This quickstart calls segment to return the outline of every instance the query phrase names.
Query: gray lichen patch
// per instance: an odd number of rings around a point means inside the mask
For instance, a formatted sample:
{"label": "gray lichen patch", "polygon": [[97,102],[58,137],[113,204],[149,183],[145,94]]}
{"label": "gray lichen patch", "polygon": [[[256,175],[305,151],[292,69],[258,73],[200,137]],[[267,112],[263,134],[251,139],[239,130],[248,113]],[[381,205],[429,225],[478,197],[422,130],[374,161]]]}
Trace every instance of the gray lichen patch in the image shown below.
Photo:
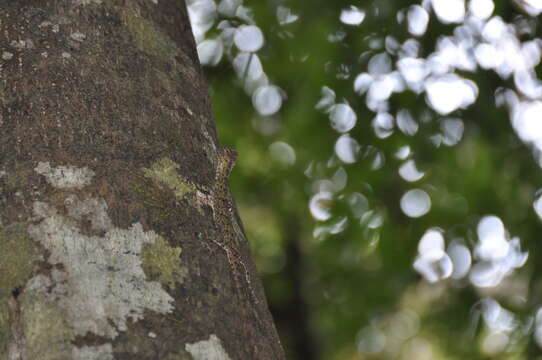
{"label": "gray lichen patch", "polygon": [[[159,282],[148,280],[143,269],[141,254],[145,245],[153,246],[159,237],[152,231],[145,232],[139,222],[127,229],[115,228],[107,212],[107,205],[104,200],[91,197],[81,200],[77,195],[69,195],[64,199],[62,209],[58,209],[46,202],[35,201],[33,205],[33,219],[36,223],[28,226],[28,236],[48,250],[49,255],[47,261],[54,266],[50,274],[50,279],[40,274],[28,282],[28,290],[40,294],[63,311],[68,325],[75,336],[83,336],[89,333],[114,339],[119,332],[127,329],[128,318],[135,322],[143,318],[144,311],[148,310],[160,313],[167,313],[173,310],[173,298],[164,290]],[[53,168],[47,163],[41,161],[34,170],[45,177],[50,184],[57,188],[65,189],[80,188],[90,184],[94,173],[91,169],[66,166],[60,166]],[[160,261],[155,261],[154,266],[160,270],[165,269],[165,278],[168,282],[178,270],[169,258],[170,252],[164,251],[165,244],[159,243],[155,250],[159,255]],[[83,222],[88,223],[100,236],[83,234],[82,229]],[[89,351],[80,350],[80,359],[94,359],[85,354]],[[173,255],[180,255],[180,251],[173,250]]]}
{"label": "gray lichen patch", "polygon": [[158,56],[164,60],[173,58],[177,52],[173,42],[165,35],[157,30],[156,26],[154,26],[147,20],[141,17],[135,12],[131,10],[122,11],[122,18],[128,30],[132,34],[136,47],[148,54]]}
{"label": "gray lichen patch", "polygon": [[152,279],[156,279],[161,283],[167,285],[172,288],[174,288],[176,282],[182,282],[184,277],[187,275],[187,269],[181,266],[180,256],[182,249],[178,247],[170,247],[164,237],[158,236],[153,244],[144,244],[141,256],[144,270],[147,275]]}
{"label": "gray lichen patch", "polygon": [[102,0],[74,0],[74,3],[77,5],[82,5],[97,4],[101,4],[102,2]]}
{"label": "gray lichen patch", "polygon": [[63,270],[52,270],[52,278],[54,285],[47,296],[55,299],[58,305],[66,311],[68,322],[76,335],[85,335],[87,332],[114,339],[120,331],[126,331],[128,318],[135,322],[143,318],[144,311],[149,310],[161,313],[171,312],[173,299],[162,287],[160,283],[155,281],[148,281],[142,267],[140,255],[144,244],[154,244],[158,236],[153,231],[145,232],[140,223],[135,223],[129,229],[109,228],[104,236],[87,236],[82,234],[75,219],[60,214],[57,210],[43,202],[34,202],[34,215],[40,222],[27,228],[30,237],[39,243],[51,253],[47,261],[53,265],[62,264]]}
{"label": "gray lichen patch", "polygon": [[42,22],[37,26],[40,28],[40,29],[45,27],[46,28],[50,26],[53,33],[58,33],[60,29],[59,24],[54,24],[50,21],[46,20]]}
{"label": "gray lichen patch", "polygon": [[215,335],[211,333],[209,340],[205,340],[190,344],[185,344],[185,350],[190,353],[194,360],[231,360],[227,353],[223,347],[219,338]]}
{"label": "gray lichen patch", "polygon": [[25,224],[19,223],[15,223],[1,229],[0,234],[0,271],[0,302],[4,296],[10,295],[16,288],[23,286],[32,273],[34,261],[39,260],[39,254],[33,243],[27,234],[27,228]]}
{"label": "gray lichen patch", "polygon": [[30,39],[25,39],[21,40],[13,40],[10,42],[10,46],[18,50],[29,49],[31,49],[35,47],[33,41]]}
{"label": "gray lichen patch", "polygon": [[99,346],[84,346],[80,348],[74,348],[73,353],[73,360],[114,360],[112,344],[104,344]]}
{"label": "gray lichen patch", "polygon": [[150,169],[144,168],[142,170],[145,177],[152,179],[164,184],[170,188],[178,199],[183,198],[186,194],[195,190],[195,185],[185,179],[177,173],[177,170],[180,166],[169,158],[165,157],[152,165]]}
{"label": "gray lichen patch", "polygon": [[3,60],[8,60],[12,59],[14,55],[12,55],[14,54],[7,51],[3,51],[1,56]]}
{"label": "gray lichen patch", "polygon": [[49,162],[39,162],[37,166],[33,169],[38,173],[44,176],[49,184],[57,188],[64,189],[69,189],[74,188],[81,189],[86,186],[89,185],[94,175],[94,172],[86,167],[82,168],[79,168],[71,166],[59,166],[52,168]]}
{"label": "gray lichen patch", "polygon": [[86,35],[78,31],[75,32],[70,34],[70,38],[71,38],[76,41],[81,42],[85,40],[86,36]]}

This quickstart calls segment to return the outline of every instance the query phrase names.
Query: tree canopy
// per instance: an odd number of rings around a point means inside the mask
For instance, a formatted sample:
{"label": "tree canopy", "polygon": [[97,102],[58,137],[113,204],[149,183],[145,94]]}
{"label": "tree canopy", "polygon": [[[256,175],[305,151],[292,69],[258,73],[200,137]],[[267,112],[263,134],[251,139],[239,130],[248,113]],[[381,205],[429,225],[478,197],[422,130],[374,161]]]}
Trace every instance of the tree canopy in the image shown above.
{"label": "tree canopy", "polygon": [[542,5],[534,0],[426,0],[408,3],[390,0],[358,2],[343,1],[291,1],[191,0],[188,5],[201,63],[206,66],[220,139],[241,154],[232,178],[232,186],[284,344],[292,359],[531,359],[540,357],[542,345],[542,314],[539,310],[542,262],[540,239],[542,211],[542,84],[539,79],[542,44],[539,21]]}

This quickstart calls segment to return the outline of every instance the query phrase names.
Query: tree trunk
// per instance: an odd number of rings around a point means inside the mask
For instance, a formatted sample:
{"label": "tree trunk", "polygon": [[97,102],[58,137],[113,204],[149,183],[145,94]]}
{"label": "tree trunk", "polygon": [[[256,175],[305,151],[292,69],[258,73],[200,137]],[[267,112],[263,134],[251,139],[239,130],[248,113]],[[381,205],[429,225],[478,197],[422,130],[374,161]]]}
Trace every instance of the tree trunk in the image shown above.
{"label": "tree trunk", "polygon": [[177,0],[0,0],[0,360],[210,359],[280,359],[284,358],[255,269],[229,194],[227,179],[235,157],[234,151],[218,146],[206,85],[200,69],[184,2]]}

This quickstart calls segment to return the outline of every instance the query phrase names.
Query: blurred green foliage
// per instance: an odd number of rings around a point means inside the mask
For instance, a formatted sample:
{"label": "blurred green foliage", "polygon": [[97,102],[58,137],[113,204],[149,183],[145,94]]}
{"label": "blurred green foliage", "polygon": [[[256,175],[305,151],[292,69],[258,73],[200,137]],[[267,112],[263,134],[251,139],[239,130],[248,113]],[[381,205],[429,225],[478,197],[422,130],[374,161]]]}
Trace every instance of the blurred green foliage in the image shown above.
{"label": "blurred green foliage", "polygon": [[[206,70],[210,83],[215,117],[221,142],[236,149],[240,155],[231,184],[283,343],[291,359],[351,360],[358,359],[535,359],[542,355],[532,335],[536,330],[534,317],[540,303],[542,260],[539,239],[542,227],[532,204],[542,183],[542,173],[533,152],[515,135],[507,108],[495,106],[496,88],[511,86],[511,80],[503,80],[491,71],[457,72],[476,82],[479,90],[476,104],[450,115],[463,119],[465,134],[456,146],[435,146],[432,138],[439,130],[441,116],[429,107],[424,95],[409,91],[393,94],[390,100],[391,112],[407,108],[419,122],[419,131],[412,137],[395,130],[392,135],[383,139],[376,136],[370,123],[375,115],[352,89],[353,80],[358,73],[365,71],[371,56],[382,51],[371,46],[371,40],[384,42],[389,35],[401,43],[412,37],[404,24],[397,23],[397,12],[409,6],[411,2],[384,0],[355,3],[341,0],[285,1],[247,1],[267,42],[259,54],[268,77],[285,91],[287,97],[279,113],[269,117],[259,116],[227,61]],[[482,288],[472,285],[467,278],[428,283],[413,268],[420,239],[427,230],[434,227],[443,229],[447,243],[456,238],[473,250],[477,240],[476,228],[481,217],[494,214],[501,219],[510,235],[521,238],[522,250],[530,254],[527,263],[494,288]],[[361,144],[363,151],[358,161],[352,164],[342,164],[333,153],[339,134],[330,127],[327,113],[314,109],[321,96],[321,86],[329,86],[337,95],[337,103],[346,100],[357,114],[358,122],[349,134]],[[331,179],[341,167],[347,175],[347,183],[329,204],[332,217],[323,223],[314,220],[308,208],[317,179]],[[429,194],[432,202],[430,212],[420,218],[409,218],[400,208],[400,198],[411,188],[421,188]],[[422,57],[431,54],[439,37],[451,35],[456,25],[444,25],[431,13],[427,32],[420,39]],[[372,226],[354,217],[347,200],[352,193],[363,193],[375,215],[382,215],[383,226]],[[397,173],[402,161],[395,156],[403,146],[409,146],[419,169],[426,174],[416,183],[405,182]],[[511,1],[495,1],[495,12],[508,22],[529,21],[534,29],[521,40],[540,36],[538,19],[529,18],[513,7]],[[487,324],[489,298],[498,302],[501,316],[509,311],[515,322],[512,328],[495,333]],[[340,12],[351,5],[362,7],[368,12],[361,26],[346,26],[339,21]],[[295,163],[289,166],[272,155],[269,147],[278,141],[288,143],[295,151]],[[286,6],[301,17],[291,24],[279,27],[275,14],[277,5]],[[335,225],[344,218],[348,223],[344,230],[315,236],[317,227]],[[371,166],[378,151],[385,157],[384,166],[375,170]],[[345,37],[340,41],[330,42],[328,36],[342,30]]]}

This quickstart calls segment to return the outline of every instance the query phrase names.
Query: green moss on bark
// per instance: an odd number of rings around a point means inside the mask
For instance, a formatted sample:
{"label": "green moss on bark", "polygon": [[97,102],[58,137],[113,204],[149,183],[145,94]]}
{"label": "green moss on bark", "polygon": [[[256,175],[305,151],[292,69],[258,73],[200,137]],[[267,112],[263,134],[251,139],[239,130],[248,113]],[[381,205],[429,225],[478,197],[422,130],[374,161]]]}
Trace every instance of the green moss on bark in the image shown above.
{"label": "green moss on bark", "polygon": [[159,236],[156,239],[154,244],[145,244],[142,250],[141,258],[142,257],[143,268],[147,276],[152,280],[157,280],[161,283],[170,287],[171,288],[175,288],[175,282],[182,282],[187,273],[187,269],[181,266],[180,256],[182,249],[178,247],[170,247],[167,242],[163,237]]}
{"label": "green moss on bark", "polygon": [[71,341],[75,338],[65,319],[62,310],[54,303],[46,299],[46,297],[32,291],[24,294],[21,300],[22,310],[22,319],[26,341],[26,348],[28,359],[57,360],[70,360],[72,357],[72,348]]}
{"label": "green moss on bark", "polygon": [[15,223],[3,228],[0,232],[0,299],[10,295],[14,290],[23,286],[32,273],[34,261],[38,259],[38,252],[33,242],[27,234],[27,226],[22,223]]}
{"label": "green moss on bark", "polygon": [[142,169],[145,177],[152,179],[164,184],[170,188],[178,199],[183,198],[186,194],[195,190],[194,185],[190,183],[177,174],[177,170],[180,166],[169,158],[165,157],[154,163],[150,169]]}

